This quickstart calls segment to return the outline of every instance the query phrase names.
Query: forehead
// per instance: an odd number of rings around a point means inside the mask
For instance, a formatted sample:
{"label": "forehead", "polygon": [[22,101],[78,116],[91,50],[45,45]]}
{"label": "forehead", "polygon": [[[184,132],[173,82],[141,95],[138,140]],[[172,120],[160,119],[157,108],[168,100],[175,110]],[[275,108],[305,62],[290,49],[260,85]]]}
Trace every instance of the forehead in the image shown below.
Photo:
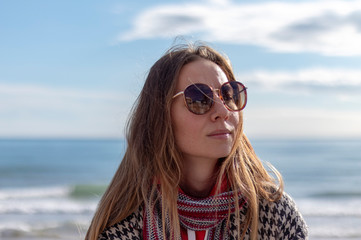
{"label": "forehead", "polygon": [[177,83],[177,90],[183,90],[188,86],[195,83],[201,83],[206,84],[214,88],[218,88],[224,83],[228,81],[226,74],[223,71],[218,65],[211,61],[203,59],[198,60],[194,61],[183,66],[180,72]]}

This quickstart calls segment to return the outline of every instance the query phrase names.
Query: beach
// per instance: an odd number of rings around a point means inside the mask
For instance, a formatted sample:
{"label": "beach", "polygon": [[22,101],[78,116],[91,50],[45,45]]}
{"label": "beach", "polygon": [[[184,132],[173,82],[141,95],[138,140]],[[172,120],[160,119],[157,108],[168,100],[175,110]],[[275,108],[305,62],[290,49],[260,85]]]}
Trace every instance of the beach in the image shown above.
{"label": "beach", "polygon": [[[48,140],[0,140],[0,239],[7,240],[22,240],[39,239],[43,240],[68,239],[83,239],[95,209],[100,198],[120,162],[125,149],[124,140]],[[361,140],[251,140],[256,152],[262,161],[271,163],[280,171],[284,178],[285,184],[285,190],[296,202],[309,227],[310,239],[361,239]]]}

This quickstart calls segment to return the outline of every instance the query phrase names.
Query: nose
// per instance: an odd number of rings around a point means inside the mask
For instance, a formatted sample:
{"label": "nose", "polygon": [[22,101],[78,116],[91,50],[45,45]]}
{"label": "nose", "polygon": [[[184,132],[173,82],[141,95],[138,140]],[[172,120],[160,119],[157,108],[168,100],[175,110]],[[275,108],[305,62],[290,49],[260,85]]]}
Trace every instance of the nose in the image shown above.
{"label": "nose", "polygon": [[212,121],[217,121],[215,120],[220,119],[227,120],[229,117],[230,111],[227,109],[222,100],[218,94],[214,94],[214,102],[213,106],[211,110],[211,117]]}

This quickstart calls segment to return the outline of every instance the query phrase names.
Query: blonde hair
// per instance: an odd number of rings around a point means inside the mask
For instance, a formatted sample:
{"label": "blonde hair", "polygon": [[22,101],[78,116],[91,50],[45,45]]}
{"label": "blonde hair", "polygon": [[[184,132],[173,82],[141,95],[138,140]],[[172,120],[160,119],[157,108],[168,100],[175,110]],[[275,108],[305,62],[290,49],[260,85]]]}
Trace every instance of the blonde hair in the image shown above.
{"label": "blonde hair", "polygon": [[[173,97],[180,70],[183,66],[200,58],[214,62],[223,70],[229,81],[236,81],[231,65],[227,58],[207,45],[197,45],[181,45],[171,48],[154,64],[150,70],[142,90],[135,104],[127,126],[126,138],[128,146],[122,161],[105,193],[100,201],[86,236],[86,240],[95,240],[105,228],[111,226],[124,219],[139,208],[143,204],[147,207],[152,207],[156,201],[160,199],[162,203],[163,231],[164,232],[166,215],[171,223],[171,232],[173,236],[179,236],[180,230],[177,208],[178,187],[182,176],[182,161],[181,154],[175,143],[170,112]],[[248,208],[245,223],[241,225],[239,220],[237,224],[238,235],[243,237],[249,228],[253,239],[257,238],[258,216],[258,203],[260,196],[270,201],[274,201],[280,198],[283,190],[282,177],[275,171],[279,184],[278,188],[276,181],[266,170],[254,152],[252,146],[243,132],[242,116],[240,112],[241,118],[232,152],[221,164],[218,176],[218,187],[223,176],[227,177],[231,187],[235,192],[235,198],[239,197],[237,191],[241,191],[242,195],[247,199]],[[236,209],[235,218],[240,219],[239,209]],[[160,193],[156,194],[158,185]]]}

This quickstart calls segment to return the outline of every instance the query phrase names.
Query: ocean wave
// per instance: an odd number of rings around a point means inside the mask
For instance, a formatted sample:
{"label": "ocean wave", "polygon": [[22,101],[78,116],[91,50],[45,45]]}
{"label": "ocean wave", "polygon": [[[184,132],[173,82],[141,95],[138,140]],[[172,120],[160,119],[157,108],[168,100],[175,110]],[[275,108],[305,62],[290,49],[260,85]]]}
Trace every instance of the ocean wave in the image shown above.
{"label": "ocean wave", "polygon": [[85,198],[94,198],[92,197],[98,198],[105,192],[107,185],[89,185],[83,184],[85,185],[63,186],[41,187],[24,188],[20,188],[0,189],[0,200],[13,199],[22,199],[43,198],[57,198],[62,197]]}
{"label": "ocean wave", "polygon": [[327,191],[323,192],[317,193],[310,195],[310,197],[317,198],[328,198],[326,199],[335,198],[361,198],[361,192],[359,191]]}
{"label": "ocean wave", "polygon": [[58,186],[54,187],[50,187],[28,188],[23,188],[1,189],[0,192],[0,200],[13,199],[19,199],[38,198],[59,197],[64,197],[69,195],[71,191],[71,187],[61,187]]}
{"label": "ocean wave", "polygon": [[356,217],[361,218],[361,208],[359,207],[361,204],[361,199],[355,198],[356,199],[349,198],[351,199],[300,199],[296,200],[297,205],[301,212],[304,216],[317,217]]}
{"label": "ocean wave", "polygon": [[106,185],[76,185],[72,187],[71,186],[69,194],[71,197],[80,198],[90,198],[95,197],[97,198],[103,195],[107,187]]}
{"label": "ocean wave", "polygon": [[97,201],[76,201],[69,199],[62,199],[46,198],[44,199],[35,199],[23,201],[18,199],[14,200],[15,199],[0,201],[0,214],[50,214],[48,213],[57,214],[68,214],[70,213],[75,214],[79,214],[92,212],[96,209]]}
{"label": "ocean wave", "polygon": [[105,190],[106,186],[92,185],[78,185],[74,186],[64,186],[33,188],[11,189],[4,189],[0,190],[0,214],[68,214],[75,214],[90,213],[94,211],[101,195],[102,195]]}
{"label": "ocean wave", "polygon": [[59,239],[84,239],[86,231],[89,225],[89,221],[79,220],[81,221],[56,221],[58,222],[49,221],[45,222],[45,221],[33,223],[28,221],[7,222],[5,223],[0,222],[0,240],[3,237],[7,239]]}
{"label": "ocean wave", "polygon": [[310,239],[361,239],[361,227],[360,229],[361,222],[361,218],[357,217],[335,217],[319,218],[315,217],[317,218],[312,218],[306,219],[310,225],[309,231],[310,235]]}
{"label": "ocean wave", "polygon": [[336,230],[327,229],[319,231],[314,231],[314,233],[310,233],[310,239],[315,239],[334,240],[332,239],[346,240],[350,239],[351,240],[361,239],[361,232],[356,229],[352,229],[347,231],[345,231],[345,229]]}

